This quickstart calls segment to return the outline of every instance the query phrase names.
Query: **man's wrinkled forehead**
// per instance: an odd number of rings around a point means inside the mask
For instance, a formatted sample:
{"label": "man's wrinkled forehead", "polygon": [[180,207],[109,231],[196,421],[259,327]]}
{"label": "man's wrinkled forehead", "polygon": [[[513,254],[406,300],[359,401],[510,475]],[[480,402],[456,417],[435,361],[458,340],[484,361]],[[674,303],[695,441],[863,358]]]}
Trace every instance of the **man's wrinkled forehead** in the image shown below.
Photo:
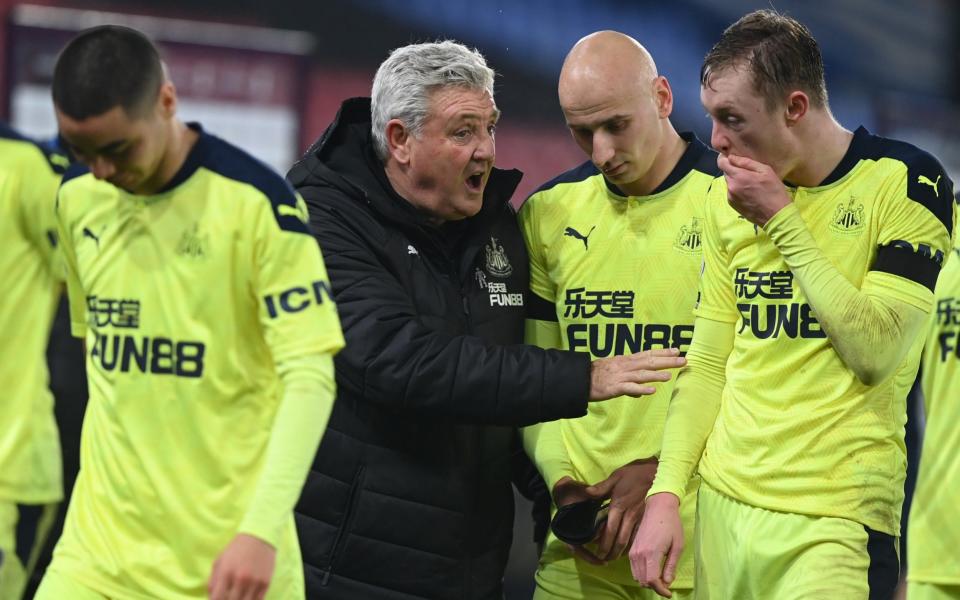
{"label": "man's wrinkled forehead", "polygon": [[485,121],[489,119],[495,121],[499,120],[501,114],[490,91],[484,88],[477,88],[455,85],[434,88],[430,93],[429,111],[428,116],[444,119],[461,118],[473,118]]}

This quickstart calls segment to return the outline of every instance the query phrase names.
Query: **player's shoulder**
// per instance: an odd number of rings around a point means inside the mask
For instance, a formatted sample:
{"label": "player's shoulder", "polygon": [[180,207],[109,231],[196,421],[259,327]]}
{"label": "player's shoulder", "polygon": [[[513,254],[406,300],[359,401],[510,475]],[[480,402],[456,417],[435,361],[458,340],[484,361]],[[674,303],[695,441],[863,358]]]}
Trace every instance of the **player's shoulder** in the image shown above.
{"label": "player's shoulder", "polygon": [[201,167],[226,179],[248,185],[255,191],[254,195],[261,201],[268,202],[281,229],[303,233],[309,233],[306,226],[307,218],[306,207],[287,180],[272,168],[243,150],[215,135],[205,132],[197,125],[191,124],[200,134],[197,144],[201,146],[196,153],[197,168]]}
{"label": "player's shoulder", "polygon": [[588,160],[579,165],[564,172],[538,187],[527,199],[528,202],[536,197],[542,196],[549,192],[559,191],[563,186],[580,184],[595,176],[599,176],[600,172],[594,164]]}
{"label": "player's shoulder", "polygon": [[717,153],[705,144],[691,132],[681,132],[680,136],[687,144],[685,149],[677,163],[661,184],[654,190],[653,194],[678,194],[685,198],[694,197],[698,204],[702,202],[711,186],[714,179],[722,175],[717,165]]}
{"label": "player's shoulder", "polygon": [[[862,142],[862,158],[878,161],[885,159],[898,163],[903,166],[896,170],[896,177],[905,177],[906,197],[924,206],[940,220],[948,230],[952,230],[954,203],[954,191],[953,184],[941,162],[931,153],[905,141],[870,134],[866,134]],[[855,137],[864,135],[865,130],[861,128],[855,133]]]}
{"label": "player's shoulder", "polygon": [[102,185],[110,185],[96,179],[87,166],[76,161],[67,168],[60,181],[59,191],[56,200],[56,210],[62,213],[64,205],[74,206],[78,202],[82,205],[93,200],[93,196],[90,192],[96,187]]}
{"label": "player's shoulder", "polygon": [[865,128],[859,127],[854,134],[854,144],[858,144],[858,153],[864,158],[875,160],[887,158],[900,162],[909,167],[918,168],[928,168],[943,171],[943,167],[939,160],[932,154],[911,143],[893,138],[889,138],[870,133]]}
{"label": "player's shoulder", "polygon": [[[24,150],[24,158],[30,162],[31,168],[42,164],[50,174],[60,176],[66,171],[70,163],[69,158],[52,144],[46,144],[22,134],[5,123],[0,122],[0,140],[18,147]],[[9,161],[10,155],[9,150],[3,152]]]}

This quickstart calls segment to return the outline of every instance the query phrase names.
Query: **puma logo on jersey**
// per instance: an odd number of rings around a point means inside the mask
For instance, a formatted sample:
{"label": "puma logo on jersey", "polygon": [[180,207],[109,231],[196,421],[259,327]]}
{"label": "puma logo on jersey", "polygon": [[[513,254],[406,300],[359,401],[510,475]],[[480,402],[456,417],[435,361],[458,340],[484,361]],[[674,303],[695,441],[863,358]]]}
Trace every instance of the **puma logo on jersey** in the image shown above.
{"label": "puma logo on jersey", "polygon": [[308,223],[309,219],[308,211],[304,202],[301,198],[298,197],[296,206],[293,206],[285,204],[279,204],[277,207],[277,212],[279,216],[292,216],[298,219],[304,223]]}
{"label": "puma logo on jersey", "polygon": [[588,250],[588,239],[595,227],[594,225],[587,234],[586,236],[585,236],[572,227],[566,227],[564,232],[564,236],[572,237],[583,241],[585,247],[585,251]]}
{"label": "puma logo on jersey", "polygon": [[937,177],[936,181],[932,181],[927,177],[923,175],[918,175],[917,183],[923,184],[932,187],[936,196],[939,197],[938,186],[940,180],[942,176],[942,174]]}
{"label": "puma logo on jersey", "polygon": [[99,236],[95,235],[89,228],[85,227],[82,229],[83,237],[88,237],[93,240],[96,244],[99,250],[99,243],[100,241]]}

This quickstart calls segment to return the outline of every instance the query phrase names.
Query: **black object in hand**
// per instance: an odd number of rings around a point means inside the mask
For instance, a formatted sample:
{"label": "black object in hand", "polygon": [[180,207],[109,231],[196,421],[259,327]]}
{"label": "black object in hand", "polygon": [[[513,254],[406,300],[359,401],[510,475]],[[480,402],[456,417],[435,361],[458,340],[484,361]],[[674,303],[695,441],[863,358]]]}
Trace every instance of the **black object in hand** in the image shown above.
{"label": "black object in hand", "polygon": [[558,539],[571,545],[582,545],[593,541],[606,520],[610,502],[605,503],[601,500],[590,499],[565,505],[558,509],[551,523],[551,529]]}

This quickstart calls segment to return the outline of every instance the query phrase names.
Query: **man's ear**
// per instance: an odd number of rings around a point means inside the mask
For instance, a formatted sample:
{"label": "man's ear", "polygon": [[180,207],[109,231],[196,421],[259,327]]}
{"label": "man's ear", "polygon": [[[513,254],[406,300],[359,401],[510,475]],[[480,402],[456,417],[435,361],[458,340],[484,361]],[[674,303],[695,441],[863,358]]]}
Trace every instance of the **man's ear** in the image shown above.
{"label": "man's ear", "polygon": [[399,164],[404,165],[410,162],[410,142],[412,137],[411,133],[406,127],[403,122],[398,119],[391,119],[386,125],[386,134],[388,155]]}
{"label": "man's ear", "polygon": [[159,89],[157,103],[157,109],[160,115],[165,119],[173,118],[176,112],[178,101],[174,84],[169,80],[165,80]]}
{"label": "man's ear", "polygon": [[654,95],[656,99],[659,117],[662,119],[668,118],[672,112],[673,106],[673,97],[671,88],[667,79],[663,76],[659,76],[654,79],[653,85]]}
{"label": "man's ear", "polygon": [[810,103],[809,98],[803,91],[794,91],[787,97],[784,109],[784,116],[788,127],[791,127],[799,123],[809,110]]}

